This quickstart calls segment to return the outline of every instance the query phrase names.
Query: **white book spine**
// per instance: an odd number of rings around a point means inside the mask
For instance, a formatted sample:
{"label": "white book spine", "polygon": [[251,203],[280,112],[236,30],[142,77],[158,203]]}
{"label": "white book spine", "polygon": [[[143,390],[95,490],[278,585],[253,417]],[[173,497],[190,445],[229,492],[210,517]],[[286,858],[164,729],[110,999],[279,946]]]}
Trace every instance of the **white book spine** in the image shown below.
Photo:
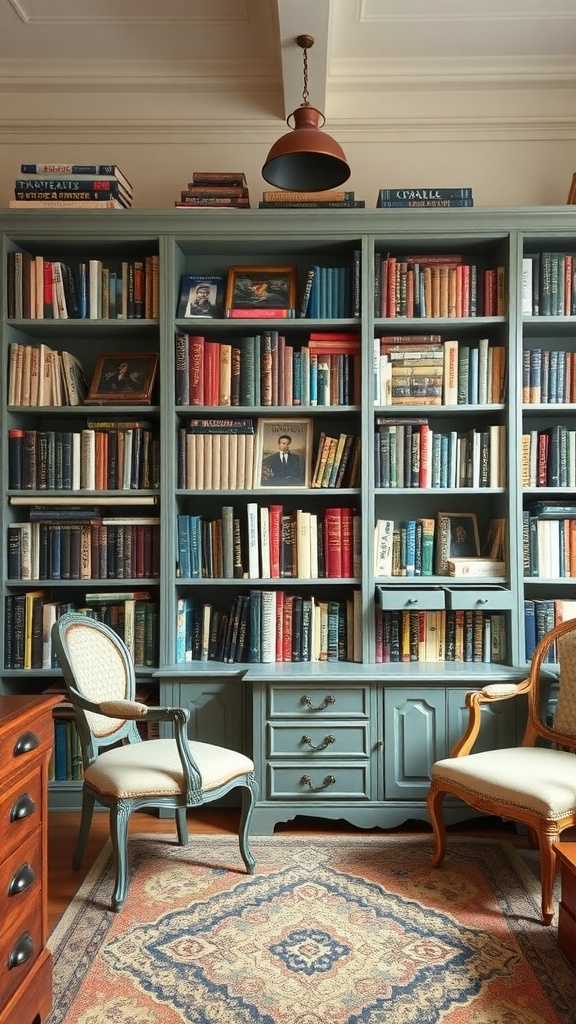
{"label": "white book spine", "polygon": [[269,514],[269,508],[264,506],[260,508],[260,538],[261,560],[261,577],[267,579],[271,579],[270,554]]}
{"label": "white book spine", "polygon": [[258,529],[258,507],[256,503],[250,502],[247,505],[248,552],[248,578],[253,579],[260,579],[259,558]]}
{"label": "white book spine", "polygon": [[267,591],[262,591],[261,608],[261,663],[271,663],[276,661],[276,595],[274,591]]}

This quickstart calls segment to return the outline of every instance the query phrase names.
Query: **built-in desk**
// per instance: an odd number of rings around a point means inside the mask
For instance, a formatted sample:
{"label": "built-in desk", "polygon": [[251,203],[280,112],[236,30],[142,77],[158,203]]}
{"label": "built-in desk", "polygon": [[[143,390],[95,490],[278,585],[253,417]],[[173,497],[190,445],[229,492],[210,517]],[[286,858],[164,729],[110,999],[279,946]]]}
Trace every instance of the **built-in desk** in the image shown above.
{"label": "built-in desk", "polygon": [[560,864],[561,874],[561,900],[559,908],[558,929],[558,939],[560,947],[569,960],[576,966],[576,843],[563,842],[556,844],[555,849]]}

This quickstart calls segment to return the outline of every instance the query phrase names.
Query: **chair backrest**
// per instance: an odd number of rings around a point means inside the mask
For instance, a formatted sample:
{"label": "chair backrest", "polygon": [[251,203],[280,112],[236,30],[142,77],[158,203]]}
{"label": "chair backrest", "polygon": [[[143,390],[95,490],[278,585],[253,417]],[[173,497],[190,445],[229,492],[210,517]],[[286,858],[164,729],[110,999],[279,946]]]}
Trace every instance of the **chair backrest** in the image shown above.
{"label": "chair backrest", "polygon": [[[576,750],[576,618],[560,623],[547,632],[536,647],[532,659],[530,671],[529,711],[528,720],[523,744],[533,745],[540,737],[555,745]],[[546,667],[546,659],[551,649],[558,669],[558,697],[552,725],[546,721],[546,703],[543,699],[543,681],[547,674],[542,672]]]}
{"label": "chair backrest", "polygon": [[100,748],[110,746],[121,741],[138,742],[141,738],[134,722],[121,718],[110,718],[85,708],[82,699],[96,704],[106,701],[135,700],[135,677],[133,663],[126,646],[113,629],[85,615],[77,613],[65,613],[55,623],[52,630],[52,641],[61,666],[66,686],[75,714],[83,752],[84,766],[93,763]]}

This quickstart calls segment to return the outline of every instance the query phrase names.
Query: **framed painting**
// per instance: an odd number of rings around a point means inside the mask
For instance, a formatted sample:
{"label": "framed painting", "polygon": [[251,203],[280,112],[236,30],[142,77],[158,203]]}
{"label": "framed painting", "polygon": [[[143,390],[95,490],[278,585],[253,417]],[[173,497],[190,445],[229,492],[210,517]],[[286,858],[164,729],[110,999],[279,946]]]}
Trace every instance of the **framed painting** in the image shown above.
{"label": "framed painting", "polygon": [[223,276],[211,275],[187,275],[182,275],[180,289],[177,312],[177,318],[219,318],[223,316],[223,304],[225,280]]}
{"label": "framed painting", "polygon": [[297,279],[296,268],[291,266],[276,266],[272,267],[254,266],[231,266],[228,271],[226,295],[226,309],[228,314],[233,316],[243,312],[247,315],[252,315],[256,312],[264,316],[270,315],[282,317],[293,315],[296,301],[296,289]]}
{"label": "framed painting", "polygon": [[447,561],[452,558],[475,558],[480,556],[480,545],[476,513],[466,512],[438,512],[436,572],[439,575],[448,575]]}
{"label": "framed painting", "polygon": [[260,418],[258,422],[255,447],[254,487],[302,489],[310,487],[311,461],[313,434],[313,422],[311,418],[285,420]]}
{"label": "framed painting", "polygon": [[94,403],[150,404],[158,366],[158,353],[111,353],[103,354],[98,357],[89,392],[85,400],[87,404]]}

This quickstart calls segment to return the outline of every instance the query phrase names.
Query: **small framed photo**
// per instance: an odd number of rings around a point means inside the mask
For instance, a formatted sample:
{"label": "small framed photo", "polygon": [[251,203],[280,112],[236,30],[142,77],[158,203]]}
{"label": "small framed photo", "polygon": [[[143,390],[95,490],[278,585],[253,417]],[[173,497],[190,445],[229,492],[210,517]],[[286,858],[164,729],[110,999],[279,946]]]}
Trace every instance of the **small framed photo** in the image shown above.
{"label": "small framed photo", "polygon": [[436,574],[441,575],[449,575],[448,560],[452,558],[476,558],[480,556],[480,545],[476,513],[464,512],[438,512],[436,563]]}
{"label": "small framed photo", "polygon": [[295,309],[297,279],[296,268],[291,266],[264,267],[260,266],[231,266],[228,271],[226,295],[226,311],[243,310],[258,310],[277,311],[279,316],[285,316],[287,312]]}
{"label": "small framed photo", "polygon": [[223,316],[223,305],[225,281],[224,277],[215,275],[182,275],[177,313],[177,318],[219,318]]}
{"label": "small framed photo", "polygon": [[310,487],[311,462],[313,435],[313,422],[311,418],[285,420],[275,419],[259,419],[256,432],[254,487],[260,487],[301,489]]}
{"label": "small framed photo", "polygon": [[85,400],[86,404],[95,403],[150,404],[158,366],[158,354],[145,352],[123,354],[113,353],[103,354],[98,357],[94,374],[88,394]]}

